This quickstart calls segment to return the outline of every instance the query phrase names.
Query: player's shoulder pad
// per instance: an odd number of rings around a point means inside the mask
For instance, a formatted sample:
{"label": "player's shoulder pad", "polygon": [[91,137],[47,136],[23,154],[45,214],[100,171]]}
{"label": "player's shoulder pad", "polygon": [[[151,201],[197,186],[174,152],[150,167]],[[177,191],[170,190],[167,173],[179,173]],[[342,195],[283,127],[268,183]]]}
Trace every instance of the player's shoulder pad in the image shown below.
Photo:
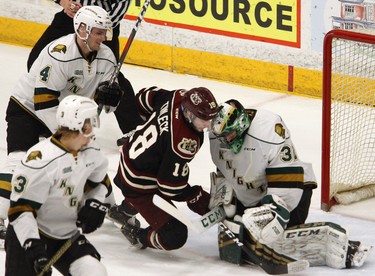
{"label": "player's shoulder pad", "polygon": [[54,145],[50,142],[49,138],[38,143],[29,149],[26,153],[22,160],[22,164],[27,167],[36,168],[42,168],[49,165],[52,162],[67,153],[66,151]]}
{"label": "player's shoulder pad", "polygon": [[248,134],[254,138],[262,141],[266,143],[276,144],[280,144],[285,142],[285,140],[289,138],[290,134],[288,129],[280,116],[268,110],[258,109],[254,118],[251,123]]}
{"label": "player's shoulder pad", "polygon": [[71,35],[64,36],[55,40],[48,45],[46,46],[48,54],[53,58],[59,61],[66,61],[81,57],[76,44],[74,34],[69,34]]}

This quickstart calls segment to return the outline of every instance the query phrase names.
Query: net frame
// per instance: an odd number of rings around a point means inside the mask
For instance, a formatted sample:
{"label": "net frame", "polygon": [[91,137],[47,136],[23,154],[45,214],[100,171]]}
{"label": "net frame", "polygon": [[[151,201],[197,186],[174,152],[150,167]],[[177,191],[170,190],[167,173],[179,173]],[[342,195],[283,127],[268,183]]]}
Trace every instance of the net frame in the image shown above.
{"label": "net frame", "polygon": [[[324,40],[323,63],[323,81],[322,148],[322,170],[321,209],[328,211],[336,203],[347,204],[370,197],[375,196],[375,127],[375,51],[375,36],[371,34],[340,30],[332,30],[326,34]],[[345,144],[345,138],[355,139],[360,137],[352,137],[354,133],[349,130],[331,143],[336,131],[332,126],[337,116],[334,110],[338,106],[347,110],[360,109],[360,113],[370,113],[370,119],[367,125],[359,125],[359,128],[366,128],[370,129],[369,137],[366,142],[361,142],[364,148],[369,149],[366,157],[367,167],[369,178],[355,187],[349,185],[347,190],[341,190],[334,185],[335,179],[331,180],[336,169],[334,161],[336,152],[335,145],[343,140]],[[350,99],[345,101],[336,98],[336,87],[339,80],[345,78],[346,90],[351,91],[354,95],[361,94],[364,88],[370,88],[370,92],[359,101]],[[356,52],[340,57],[336,52],[341,43],[353,45]],[[364,55],[363,52],[368,50],[373,51],[373,56],[366,53],[366,58],[370,58],[368,63],[356,60],[351,56]],[[337,60],[348,62],[356,62],[353,66],[353,71],[347,70],[350,66],[335,68]],[[353,153],[346,154],[341,152],[340,159]],[[365,175],[368,173],[359,172],[354,173]],[[353,145],[357,143],[350,143]]]}

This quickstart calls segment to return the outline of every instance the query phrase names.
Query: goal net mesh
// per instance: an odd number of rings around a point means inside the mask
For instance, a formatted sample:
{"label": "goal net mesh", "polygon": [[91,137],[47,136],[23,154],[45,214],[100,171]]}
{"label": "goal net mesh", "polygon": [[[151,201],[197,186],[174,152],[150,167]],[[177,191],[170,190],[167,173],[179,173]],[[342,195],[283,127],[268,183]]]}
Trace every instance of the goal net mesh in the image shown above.
{"label": "goal net mesh", "polygon": [[[375,45],[371,43],[360,42],[347,39],[338,38],[332,40],[331,83],[331,107],[330,150],[330,198],[334,197],[338,203],[347,204],[367,198],[375,196]],[[375,35],[372,40],[375,44]]]}

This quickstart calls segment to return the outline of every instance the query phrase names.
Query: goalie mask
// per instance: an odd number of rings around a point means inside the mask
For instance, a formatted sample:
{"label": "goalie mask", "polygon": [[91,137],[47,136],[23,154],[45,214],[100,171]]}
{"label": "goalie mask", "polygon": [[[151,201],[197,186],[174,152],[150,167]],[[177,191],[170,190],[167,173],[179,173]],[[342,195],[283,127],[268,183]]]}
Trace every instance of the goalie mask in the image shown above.
{"label": "goalie mask", "polygon": [[96,103],[92,100],[86,97],[75,95],[70,95],[63,99],[59,104],[56,116],[58,127],[65,127],[73,131],[78,131],[88,137],[91,136],[91,133],[85,133],[84,126],[89,123],[92,128],[97,127],[99,129],[100,125],[98,113],[98,107]]}
{"label": "goalie mask", "polygon": [[214,135],[223,143],[229,147],[233,152],[237,154],[241,149],[245,138],[246,132],[250,125],[250,119],[246,111],[242,105],[238,101],[234,100],[230,100],[220,105],[221,109],[215,118],[211,121],[211,130]]}
{"label": "goalie mask", "polygon": [[[96,6],[84,6],[78,10],[73,19],[75,32],[80,39],[87,41],[88,37],[94,27],[95,28],[107,30],[106,37],[107,40],[111,40],[112,36],[112,22],[107,12],[103,8]],[[79,29],[81,26],[85,26],[85,35],[84,37],[80,35]]]}

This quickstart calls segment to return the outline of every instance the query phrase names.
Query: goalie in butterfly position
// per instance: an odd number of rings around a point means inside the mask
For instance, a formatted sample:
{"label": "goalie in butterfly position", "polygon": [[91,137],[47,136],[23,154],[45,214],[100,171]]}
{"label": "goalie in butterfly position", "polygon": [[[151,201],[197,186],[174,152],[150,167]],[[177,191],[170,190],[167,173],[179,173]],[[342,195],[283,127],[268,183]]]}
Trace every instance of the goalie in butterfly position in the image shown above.
{"label": "goalie in butterfly position", "polygon": [[[211,173],[211,192],[210,209],[222,204],[226,214],[226,218],[223,223],[230,229],[236,229],[235,234],[240,241],[266,259],[278,262],[289,262],[293,260],[308,260],[311,266],[324,265],[336,268],[347,268],[361,266],[373,247],[363,247],[358,241],[350,241],[346,230],[334,223],[326,222],[304,224],[308,214],[313,189],[317,186],[314,173],[311,164],[303,162],[298,159],[289,131],[280,116],[265,110],[245,109],[237,100],[230,100],[220,105],[221,110],[212,121],[210,136],[210,147],[212,159],[217,168],[216,172]],[[219,226],[219,247],[221,259],[239,264],[250,259],[242,253],[240,248],[234,243],[228,242],[229,238]]]}

